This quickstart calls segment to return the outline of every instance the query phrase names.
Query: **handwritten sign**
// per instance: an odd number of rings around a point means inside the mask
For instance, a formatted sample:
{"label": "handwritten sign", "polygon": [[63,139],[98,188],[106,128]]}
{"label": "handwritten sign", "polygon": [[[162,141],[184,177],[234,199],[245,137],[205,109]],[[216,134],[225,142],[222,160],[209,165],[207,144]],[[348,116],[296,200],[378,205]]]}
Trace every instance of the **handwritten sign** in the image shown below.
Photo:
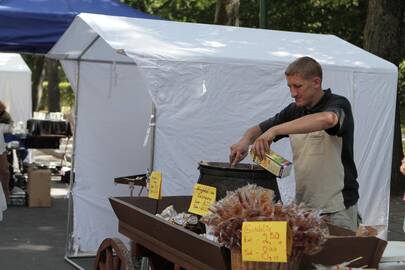
{"label": "handwritten sign", "polygon": [[157,171],[153,171],[150,176],[149,186],[149,190],[148,197],[154,199],[158,200],[161,199],[161,192],[162,180],[162,176],[161,172]]}
{"label": "handwritten sign", "polygon": [[287,258],[291,251],[291,236],[287,222],[283,221],[254,221],[250,222],[243,222],[242,229],[242,261],[267,262],[287,262]]}
{"label": "handwritten sign", "polygon": [[202,216],[208,214],[208,209],[216,200],[216,188],[210,186],[199,184],[194,185],[194,190],[190,206],[188,211],[191,213],[197,214]]}

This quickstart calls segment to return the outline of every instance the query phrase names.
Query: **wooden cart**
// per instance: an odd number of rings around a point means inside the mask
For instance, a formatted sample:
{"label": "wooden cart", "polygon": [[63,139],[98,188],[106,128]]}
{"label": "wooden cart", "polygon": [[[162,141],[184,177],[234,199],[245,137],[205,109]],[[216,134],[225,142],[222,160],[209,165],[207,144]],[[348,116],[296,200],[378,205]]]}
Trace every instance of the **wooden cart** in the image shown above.
{"label": "wooden cart", "polygon": [[[110,202],[119,220],[119,232],[133,240],[132,251],[132,256],[148,256],[150,260],[152,269],[159,270],[175,269],[200,270],[231,270],[230,253],[228,249],[180,226],[172,224],[154,215],[159,213],[169,205],[173,205],[177,212],[187,211],[191,200],[191,196],[174,196],[172,197],[164,197],[159,201],[144,197],[124,197],[110,198]],[[330,231],[334,237],[327,240],[322,251],[314,256],[305,256],[302,263],[301,269],[305,270],[310,269],[312,264],[334,265],[360,257],[363,258],[354,262],[351,266],[358,267],[366,265],[372,268],[377,268],[387,242],[374,237],[355,237],[352,232],[337,227],[331,226]]]}

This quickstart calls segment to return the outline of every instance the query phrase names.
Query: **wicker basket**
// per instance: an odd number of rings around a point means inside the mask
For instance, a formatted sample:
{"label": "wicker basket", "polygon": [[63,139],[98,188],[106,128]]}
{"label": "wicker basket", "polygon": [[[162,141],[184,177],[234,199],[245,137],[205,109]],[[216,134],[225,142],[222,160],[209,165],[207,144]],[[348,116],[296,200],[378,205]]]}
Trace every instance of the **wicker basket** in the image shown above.
{"label": "wicker basket", "polygon": [[236,249],[231,249],[231,262],[232,270],[298,270],[301,262],[302,255],[295,256],[293,257],[289,257],[287,263],[276,263],[254,262],[242,262],[242,256],[241,251]]}

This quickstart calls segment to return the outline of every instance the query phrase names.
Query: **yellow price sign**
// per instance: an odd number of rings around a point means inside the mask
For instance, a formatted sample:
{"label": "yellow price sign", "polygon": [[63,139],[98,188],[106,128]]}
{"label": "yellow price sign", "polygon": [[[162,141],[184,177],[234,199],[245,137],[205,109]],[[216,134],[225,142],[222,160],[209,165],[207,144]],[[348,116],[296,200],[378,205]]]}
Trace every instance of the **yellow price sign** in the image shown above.
{"label": "yellow price sign", "polygon": [[200,184],[195,184],[192,198],[190,206],[188,212],[203,216],[204,215],[208,214],[208,210],[211,205],[216,201],[216,188],[214,187],[209,186]]}
{"label": "yellow price sign", "polygon": [[162,178],[162,173],[158,171],[153,171],[150,176],[149,183],[149,188],[148,197],[154,199],[158,200],[162,198],[161,194]]}
{"label": "yellow price sign", "polygon": [[291,247],[292,239],[289,227],[286,221],[254,221],[250,222],[243,222],[242,229],[242,261],[265,262],[287,262],[287,258],[291,251]]}

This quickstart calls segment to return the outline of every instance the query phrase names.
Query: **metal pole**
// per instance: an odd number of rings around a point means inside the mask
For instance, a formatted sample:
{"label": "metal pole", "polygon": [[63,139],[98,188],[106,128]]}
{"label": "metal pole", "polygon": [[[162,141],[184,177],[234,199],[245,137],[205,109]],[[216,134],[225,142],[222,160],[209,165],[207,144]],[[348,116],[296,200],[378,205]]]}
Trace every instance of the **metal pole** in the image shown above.
{"label": "metal pole", "polygon": [[77,63],[76,78],[76,89],[75,104],[74,127],[73,142],[72,140],[73,145],[71,161],[71,167],[69,185],[67,196],[68,196],[68,208],[67,231],[66,236],[65,257],[70,256],[72,251],[72,243],[73,221],[73,196],[72,192],[74,180],[74,174],[75,152],[75,143],[77,126],[78,116],[77,118],[78,110],[79,93],[80,75],[80,58]]}
{"label": "metal pole", "polygon": [[80,87],[80,78],[81,58],[100,37],[101,36],[96,36],[89,44],[80,54],[77,59],[76,82],[75,110],[74,122],[73,147],[72,151],[71,166],[71,170],[69,187],[68,194],[68,212],[67,229],[65,251],[65,260],[73,266],[78,269],[83,269],[78,267],[78,265],[69,259],[76,257],[72,255],[73,247],[72,243],[73,241],[72,237],[73,231],[73,195],[72,191],[75,179],[74,174],[75,161],[76,149],[76,142],[78,122],[79,93]]}
{"label": "metal pole", "polygon": [[259,27],[263,29],[267,29],[268,27],[268,0],[260,0],[260,13],[259,18],[260,16],[259,24],[260,22]]}
{"label": "metal pole", "polygon": [[[149,163],[148,174],[149,174],[153,171],[154,167],[154,154],[155,140],[156,120],[156,107],[152,100],[152,104],[151,113],[149,125],[150,131],[150,154]],[[141,260],[141,270],[149,270],[150,268],[149,259],[144,257]]]}
{"label": "metal pole", "polygon": [[79,270],[86,270],[83,268],[79,265],[70,259],[70,258],[66,256],[65,255],[64,260],[70,264],[74,267]]}
{"label": "metal pole", "polygon": [[149,172],[152,172],[154,168],[154,156],[155,138],[156,119],[156,109],[155,105],[152,100],[152,107],[150,123],[150,133],[151,131],[150,138],[150,153],[149,168]]}

